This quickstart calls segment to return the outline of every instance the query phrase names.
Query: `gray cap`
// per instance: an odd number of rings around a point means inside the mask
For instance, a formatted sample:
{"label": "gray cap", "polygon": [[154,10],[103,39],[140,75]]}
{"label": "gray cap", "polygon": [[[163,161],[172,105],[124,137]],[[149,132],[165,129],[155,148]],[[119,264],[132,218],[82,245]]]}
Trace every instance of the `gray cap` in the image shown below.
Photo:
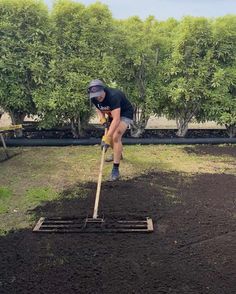
{"label": "gray cap", "polygon": [[97,79],[93,80],[92,80],[89,85],[88,88],[89,97],[90,99],[93,98],[101,96],[104,92],[104,88],[105,86],[101,80]]}

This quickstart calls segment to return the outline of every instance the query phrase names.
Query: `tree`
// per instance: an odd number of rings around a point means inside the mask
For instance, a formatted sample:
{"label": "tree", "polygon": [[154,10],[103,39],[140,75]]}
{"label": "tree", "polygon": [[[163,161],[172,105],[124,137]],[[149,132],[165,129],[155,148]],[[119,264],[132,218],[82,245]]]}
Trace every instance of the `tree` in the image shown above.
{"label": "tree", "polygon": [[18,124],[22,123],[26,115],[35,114],[36,110],[35,104],[32,98],[33,92],[40,86],[42,82],[41,78],[43,74],[44,63],[48,60],[47,42],[49,22],[48,17],[48,12],[46,7],[41,1],[33,0],[24,0],[20,1],[14,0],[0,0],[0,13],[1,17],[0,22],[0,57],[0,105],[5,111],[9,113],[13,124]]}
{"label": "tree", "polygon": [[34,99],[40,111],[43,121],[43,125],[52,126],[61,123],[70,123],[74,137],[78,137],[82,135],[91,114],[90,102],[86,94],[87,86],[90,80],[96,78],[108,79],[110,67],[109,65],[110,35],[112,28],[112,16],[107,6],[100,3],[93,4],[87,7],[79,3],[63,0],[56,3],[52,12],[53,33],[52,46],[52,58],[49,68],[49,73],[47,77],[47,83],[35,95]]}
{"label": "tree", "polygon": [[153,111],[156,95],[156,84],[159,64],[160,42],[155,33],[157,22],[152,16],[143,21],[137,17],[132,17],[126,20],[118,21],[116,25],[117,29],[114,39],[115,46],[113,51],[116,58],[116,63],[115,80],[116,84],[126,92],[134,107],[134,124],[131,130],[132,136],[139,137],[143,132],[150,116]]}
{"label": "tree", "polygon": [[168,20],[156,23],[155,30],[154,34],[160,44],[158,52],[158,62],[157,75],[156,80],[154,86],[154,92],[156,93],[155,100],[153,104],[153,113],[158,116],[166,114],[166,106],[168,101],[166,99],[166,66],[171,58],[172,53],[173,49],[173,41],[176,35],[179,23],[178,21],[170,17]]}
{"label": "tree", "polygon": [[214,52],[214,57],[218,64],[212,82],[212,99],[208,107],[208,113],[211,119],[212,119],[221,125],[225,125],[229,136],[232,137],[236,135],[236,16],[225,16],[217,19],[213,22]]}
{"label": "tree", "polygon": [[206,120],[204,107],[210,98],[211,81],[215,70],[215,65],[213,61],[212,42],[212,36],[211,27],[207,19],[201,17],[197,18],[189,17],[185,17],[179,25],[176,33],[176,37],[173,42],[173,49],[171,57],[165,64],[165,75],[166,85],[163,97],[165,106],[165,112],[168,118],[172,119],[176,119],[178,128],[177,135],[181,137],[186,135],[188,128],[188,124],[194,117],[198,122]]}

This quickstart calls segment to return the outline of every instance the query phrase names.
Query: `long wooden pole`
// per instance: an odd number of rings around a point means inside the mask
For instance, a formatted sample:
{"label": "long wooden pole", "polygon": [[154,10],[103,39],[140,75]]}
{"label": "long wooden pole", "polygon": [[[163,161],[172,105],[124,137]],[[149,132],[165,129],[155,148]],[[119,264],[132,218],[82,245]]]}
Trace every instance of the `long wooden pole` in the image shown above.
{"label": "long wooden pole", "polygon": [[[97,219],[98,217],[98,210],[100,195],[101,190],[102,176],[104,162],[105,156],[105,147],[103,147],[102,152],[101,161],[100,166],[98,179],[97,186],[95,201],[93,216],[93,219]],[[105,136],[107,132],[107,129],[105,129]]]}
{"label": "long wooden pole", "polygon": [[97,185],[96,195],[94,209],[93,215],[93,219],[97,219],[98,215],[98,208],[100,196],[101,186],[102,178],[102,174],[104,162],[105,154],[105,148],[103,148],[102,153],[100,168],[99,173]]}
{"label": "long wooden pole", "polygon": [[1,132],[0,135],[0,136],[3,146],[6,157],[7,158],[9,158],[9,153],[8,155],[7,149],[4,138]]}

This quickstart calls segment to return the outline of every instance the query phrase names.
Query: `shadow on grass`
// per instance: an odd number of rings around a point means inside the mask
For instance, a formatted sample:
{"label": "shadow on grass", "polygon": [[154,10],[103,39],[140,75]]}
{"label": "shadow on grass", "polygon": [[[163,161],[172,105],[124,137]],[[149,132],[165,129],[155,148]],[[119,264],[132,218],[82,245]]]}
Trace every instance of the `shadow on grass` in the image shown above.
{"label": "shadow on grass", "polygon": [[1,150],[0,155],[0,163],[3,162],[7,161],[21,154],[21,152],[14,152],[14,153],[8,149],[7,151],[7,155],[3,150]]}

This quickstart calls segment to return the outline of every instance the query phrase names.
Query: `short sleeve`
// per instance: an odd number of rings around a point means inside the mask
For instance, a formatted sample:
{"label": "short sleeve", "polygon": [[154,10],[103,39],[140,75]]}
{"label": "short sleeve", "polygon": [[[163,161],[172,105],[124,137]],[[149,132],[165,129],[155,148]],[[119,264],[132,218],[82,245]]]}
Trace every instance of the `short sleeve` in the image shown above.
{"label": "short sleeve", "polygon": [[110,104],[111,102],[110,106],[111,110],[118,109],[116,108],[121,108],[121,99],[120,95],[115,95],[111,97]]}

